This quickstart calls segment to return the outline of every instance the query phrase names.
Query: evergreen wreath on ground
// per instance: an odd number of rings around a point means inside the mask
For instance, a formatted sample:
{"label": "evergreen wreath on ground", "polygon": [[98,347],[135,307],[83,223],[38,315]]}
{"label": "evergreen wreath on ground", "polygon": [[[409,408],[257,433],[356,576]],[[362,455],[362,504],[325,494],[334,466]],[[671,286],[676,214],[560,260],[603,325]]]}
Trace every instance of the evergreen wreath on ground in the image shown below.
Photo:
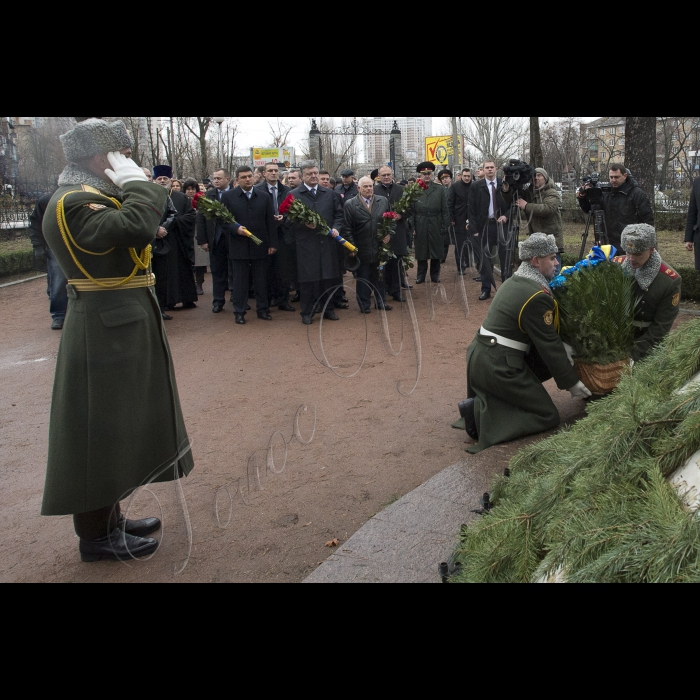
{"label": "evergreen wreath on ground", "polygon": [[667,480],[700,449],[700,384],[690,381],[700,370],[700,320],[688,322],[670,336],[647,360],[626,373],[616,392],[590,406],[588,417],[569,429],[520,451],[510,464],[511,477],[498,479],[491,499],[496,506],[479,521],[463,529],[456,558],[462,570],[453,581],[467,583],[525,583],[559,578],[571,583],[659,583],[700,582],[700,515]]}

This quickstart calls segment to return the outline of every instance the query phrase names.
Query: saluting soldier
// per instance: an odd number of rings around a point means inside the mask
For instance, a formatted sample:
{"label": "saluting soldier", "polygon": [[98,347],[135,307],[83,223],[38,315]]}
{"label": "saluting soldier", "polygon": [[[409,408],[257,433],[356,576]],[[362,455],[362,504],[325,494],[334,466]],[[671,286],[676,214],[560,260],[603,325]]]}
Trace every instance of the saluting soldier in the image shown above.
{"label": "saluting soldier", "polygon": [[468,351],[468,400],[459,406],[468,433],[478,444],[467,451],[476,454],[496,445],[555,428],[560,424],[560,414],[542,383],[553,377],[561,390],[569,390],[574,398],[588,398],[592,393],[581,383],[558,332],[558,308],[549,283],[556,276],[558,247],[554,236],[537,233],[520,244],[520,257],[523,262],[517,273],[505,282],[496,296],[482,328]]}
{"label": "saluting soldier", "polygon": [[118,504],[142,485],[175,480],[190,473],[194,466],[181,409],[172,361],[150,270],[150,246],[165,208],[168,194],[164,188],[148,182],[143,170],[124,155],[124,124],[112,125],[90,118],[60,138],[69,164],[62,174],[44,220],[44,234],[68,280],[69,306],[57,362],[50,426],[48,464],[42,514],[46,516],[73,515],[83,562],[147,557],[157,551],[158,541],[148,537],[162,527],[157,518],[135,522],[124,520]]}
{"label": "saluting soldier", "polygon": [[658,243],[656,229],[648,224],[637,224],[626,227],[622,234],[622,248],[628,252],[626,257],[615,258],[615,262],[621,264],[627,273],[635,278],[635,292],[639,301],[635,313],[636,338],[631,355],[633,361],[638,362],[644,359],[670,332],[678,316],[681,297],[682,278],[674,269],[664,263],[657,249]]}
{"label": "saluting soldier", "polygon": [[418,166],[420,177],[429,187],[414,206],[415,243],[416,259],[418,263],[417,284],[425,284],[428,273],[429,261],[431,282],[440,283],[441,264],[445,254],[444,247],[444,235],[451,225],[447,189],[432,180],[437,167],[433,163],[425,162]]}

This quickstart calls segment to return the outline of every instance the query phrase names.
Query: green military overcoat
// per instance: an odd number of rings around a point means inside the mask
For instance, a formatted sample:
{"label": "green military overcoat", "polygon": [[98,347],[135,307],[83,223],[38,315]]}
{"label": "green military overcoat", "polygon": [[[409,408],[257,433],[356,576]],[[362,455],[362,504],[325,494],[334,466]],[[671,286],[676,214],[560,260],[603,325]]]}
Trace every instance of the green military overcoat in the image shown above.
{"label": "green military overcoat", "polygon": [[[659,273],[646,292],[639,285],[635,284],[636,297],[640,300],[635,312],[635,321],[637,328],[635,335],[635,343],[632,349],[631,357],[636,362],[642,361],[656,346],[662,342],[671,331],[679,313],[682,289],[682,278],[675,270],[663,263]],[[623,256],[613,260],[620,264],[624,264],[627,258]]]}
{"label": "green military overcoat", "polygon": [[445,254],[443,233],[448,230],[451,224],[448,203],[448,190],[434,181],[414,205],[413,212],[413,217],[415,228],[415,241],[416,259],[420,261],[433,260],[442,260]]}
{"label": "green military overcoat", "polygon": [[467,451],[476,454],[496,445],[555,428],[560,424],[560,417],[557,409],[542,383],[553,377],[561,390],[570,390],[580,381],[576,371],[570,362],[556,328],[556,306],[550,291],[531,279],[516,276],[509,279],[497,293],[483,327],[487,331],[524,345],[531,346],[529,353],[500,345],[496,340],[479,334],[469,349],[467,359],[468,397],[474,399],[479,443]]}
{"label": "green military overcoat", "polygon": [[[194,465],[182,414],[171,357],[158,304],[151,287],[103,291],[78,291],[75,284],[69,284],[69,305],[58,356],[51,414],[48,463],[42,515],[56,516],[89,512],[116,504],[146,483],[170,481],[190,473]],[[144,181],[126,184],[121,210],[115,201],[86,185],[62,186],[54,195],[44,220],[44,235],[69,280],[87,280],[70,253],[71,248],[79,264],[95,279],[129,277],[136,265],[128,248],[135,248],[139,255],[153,240],[166,204],[167,190]],[[67,243],[59,227],[58,204],[63,201],[65,221],[64,233],[73,237]],[[148,272],[138,269],[138,277]]]}

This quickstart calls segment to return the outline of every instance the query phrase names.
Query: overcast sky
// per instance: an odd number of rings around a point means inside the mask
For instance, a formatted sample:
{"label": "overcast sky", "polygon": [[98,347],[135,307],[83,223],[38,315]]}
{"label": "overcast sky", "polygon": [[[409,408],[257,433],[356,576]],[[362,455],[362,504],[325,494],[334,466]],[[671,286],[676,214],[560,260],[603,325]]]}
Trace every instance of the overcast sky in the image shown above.
{"label": "overcast sky", "polygon": [[[268,146],[270,139],[268,122],[275,123],[278,117],[238,117],[241,127],[241,134],[238,140],[238,148],[243,149]],[[295,145],[304,140],[308,135],[308,117],[279,117],[280,120],[286,123],[295,125],[291,140]],[[433,130],[440,128],[448,117],[433,117]],[[585,120],[592,120],[598,117],[584,117]],[[544,117],[543,120],[556,119],[556,117]],[[338,121],[343,117],[336,117]]]}

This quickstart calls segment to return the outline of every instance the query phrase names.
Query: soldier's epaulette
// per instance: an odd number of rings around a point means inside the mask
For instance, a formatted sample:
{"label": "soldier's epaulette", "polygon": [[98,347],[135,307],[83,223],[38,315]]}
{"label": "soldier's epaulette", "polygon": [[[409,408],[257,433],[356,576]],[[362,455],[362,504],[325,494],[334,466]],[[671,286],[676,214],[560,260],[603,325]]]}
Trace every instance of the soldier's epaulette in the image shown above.
{"label": "soldier's epaulette", "polygon": [[625,263],[627,259],[626,256],[621,256],[613,259],[613,262],[619,264],[623,264]]}
{"label": "soldier's epaulette", "polygon": [[680,277],[678,273],[666,264],[662,264],[660,272],[668,276],[671,280],[676,280]]}
{"label": "soldier's epaulette", "polygon": [[546,287],[542,286],[542,289],[546,294],[551,296],[551,294],[552,294],[550,289]]}
{"label": "soldier's epaulette", "polygon": [[99,190],[93,187],[84,184],[80,187],[82,187],[83,192],[100,195],[102,194]]}

